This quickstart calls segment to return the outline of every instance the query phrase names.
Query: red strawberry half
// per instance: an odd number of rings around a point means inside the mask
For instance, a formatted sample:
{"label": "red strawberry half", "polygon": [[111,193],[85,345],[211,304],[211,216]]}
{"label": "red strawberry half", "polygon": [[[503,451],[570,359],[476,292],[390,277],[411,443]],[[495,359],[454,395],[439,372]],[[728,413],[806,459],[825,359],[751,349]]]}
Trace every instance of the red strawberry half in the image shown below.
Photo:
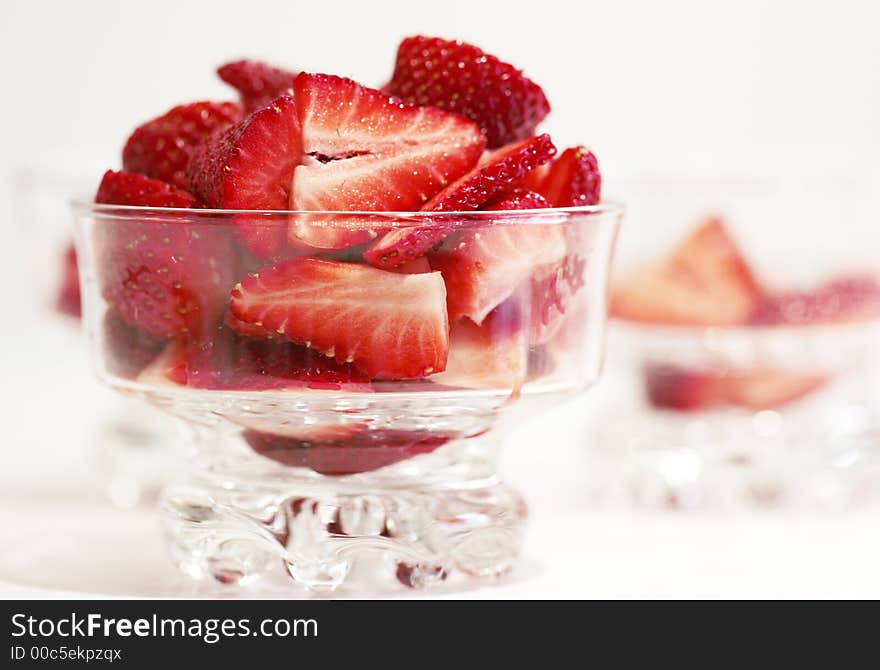
{"label": "red strawberry half", "polygon": [[[157,338],[194,338],[206,333],[222,314],[229,288],[235,275],[235,256],[229,239],[220,227],[200,224],[184,218],[185,214],[169,214],[167,220],[154,216],[137,219],[101,220],[96,228],[101,287],[104,297],[124,321]],[[187,207],[194,204],[192,197],[170,185],[139,175],[107,171],[95,198],[98,203],[160,207]]]}
{"label": "red strawberry half", "polygon": [[[189,179],[193,191],[206,206],[213,208],[252,210],[286,210],[289,205],[291,183],[294,169],[302,159],[302,137],[296,105],[292,97],[282,95],[271,104],[255,112],[240,124],[211,138],[194,155],[189,167]],[[240,236],[250,252],[261,258],[270,258],[282,250],[287,236],[286,221],[257,216],[240,215],[236,217]]]}
{"label": "red strawberry half", "polygon": [[111,374],[130,379],[137,377],[151,362],[157,358],[166,344],[165,340],[152,337],[138,328],[131,326],[112,310],[108,310],[105,314],[102,326],[103,356],[104,365]]}
{"label": "red strawberry half", "polygon": [[81,295],[78,271],[77,255],[73,244],[68,244],[63,256],[62,265],[62,283],[56,301],[56,308],[60,312],[77,318],[81,317]]}
{"label": "red strawberry half", "polygon": [[611,310],[615,316],[634,321],[666,324],[718,326],[743,324],[753,314],[762,293],[745,259],[719,219],[711,218],[701,225],[675,249],[665,263],[642,270],[615,288],[612,295]]}
{"label": "red strawberry half", "polygon": [[536,127],[550,111],[550,106],[541,88],[514,67],[472,45],[463,42],[420,36],[404,39],[398,49],[394,73],[387,87],[389,92],[413,104],[433,106],[462,114],[476,121],[486,135],[489,147],[494,148],[532,135]]}
{"label": "red strawberry half", "polygon": [[292,92],[293,84],[297,74],[257,61],[246,59],[227,63],[217,69],[217,74],[222,80],[233,87],[239,92],[242,104],[246,113],[250,113],[268,104],[281,95]]}
{"label": "red strawberry half", "polygon": [[124,171],[139,173],[168,183],[185,190],[189,188],[186,170],[194,149],[213,133],[223,130],[241,121],[242,111],[239,105],[229,102],[196,102],[175,107],[163,115],[139,126],[129,138],[123,150],[122,158]]}
{"label": "red strawberry half", "polygon": [[[475,210],[504,195],[515,187],[529,172],[552,158],[556,150],[549,136],[545,134],[499,149],[484,156],[477,167],[446,188],[424,205],[423,210],[442,212]],[[424,227],[408,228],[392,231],[372,244],[364,254],[365,260],[378,267],[392,267],[424,255],[454,230],[456,225],[453,221],[446,219]]]}
{"label": "red strawberry half", "polygon": [[231,312],[238,319],[276,331],[293,341],[315,349],[341,362],[352,362],[372,378],[397,379],[421,377],[445,369],[448,345],[448,328],[445,286],[439,273],[405,275],[387,272],[361,265],[309,258],[297,258],[262,270],[244,280],[232,291]]}
{"label": "red strawberry half", "polygon": [[527,176],[524,183],[527,187],[541,194],[555,207],[585,206],[598,204],[601,199],[601,176],[597,160],[592,152],[581,146],[567,149],[554,161],[537,169]]}
{"label": "red strawberry half", "polygon": [[288,466],[305,467],[325,475],[344,475],[372,471],[420,454],[430,453],[450,441],[451,436],[425,431],[411,431],[387,429],[363,429],[344,435],[310,439],[275,435],[251,430],[245,431],[244,438],[256,453]]}
{"label": "red strawberry half", "polygon": [[138,174],[108,170],[103,177],[95,198],[95,203],[131,206],[174,208],[191,208],[197,205],[196,201],[190,194],[167,183]]}
{"label": "red strawberry half", "polygon": [[[295,169],[290,203],[291,209],[337,211],[416,211],[428,200],[475,165],[484,147],[484,140],[475,124],[460,116],[432,108],[421,108],[407,105],[376,90],[364,87],[349,79],[327,75],[302,73],[297,79],[294,87],[302,128],[304,163]],[[293,240],[324,248],[343,248],[364,242],[376,236],[376,221],[350,222],[346,231],[344,219],[330,229],[310,226],[308,218],[300,217],[291,226],[290,235]]]}

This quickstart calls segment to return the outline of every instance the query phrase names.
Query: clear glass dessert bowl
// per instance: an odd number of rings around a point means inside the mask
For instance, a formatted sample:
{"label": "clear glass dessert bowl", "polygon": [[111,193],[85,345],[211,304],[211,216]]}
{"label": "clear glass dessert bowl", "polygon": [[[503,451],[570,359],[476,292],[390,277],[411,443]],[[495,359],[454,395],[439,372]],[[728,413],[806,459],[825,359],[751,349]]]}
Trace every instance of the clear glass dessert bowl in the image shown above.
{"label": "clear glass dessert bowl", "polygon": [[[183,420],[193,454],[188,474],[163,492],[161,513],[174,559],[187,574],[233,584],[261,583],[321,590],[339,587],[426,587],[452,578],[497,576],[510,570],[520,549],[527,508],[519,495],[496,476],[495,457],[505,427],[543,405],[586,389],[598,376],[602,357],[608,271],[621,209],[613,204],[564,209],[446,213],[271,212],[167,209],[74,203],[85,321],[100,378],[117,390],[137,397]],[[427,254],[390,271],[365,264],[362,250],[379,235],[418,236],[428,230],[444,230],[445,238]],[[244,223],[249,240],[286,234],[292,243],[283,258],[256,259],[239,240]],[[162,313],[167,290],[176,294],[177,313]],[[340,252],[323,240],[356,242]]]}

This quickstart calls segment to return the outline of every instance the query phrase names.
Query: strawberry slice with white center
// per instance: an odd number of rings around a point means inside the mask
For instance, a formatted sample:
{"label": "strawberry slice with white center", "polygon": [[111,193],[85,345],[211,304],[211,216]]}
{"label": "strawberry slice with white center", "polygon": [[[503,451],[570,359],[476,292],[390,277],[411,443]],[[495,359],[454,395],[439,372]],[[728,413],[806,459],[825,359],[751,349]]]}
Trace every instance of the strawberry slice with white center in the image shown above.
{"label": "strawberry slice with white center", "polygon": [[[439,193],[424,205],[423,210],[441,212],[476,210],[513,189],[529,172],[552,158],[556,150],[549,136],[545,134],[509,145],[485,155],[476,168]],[[456,223],[448,218],[424,227],[413,227],[392,231],[373,243],[364,253],[364,258],[370,263],[378,267],[393,267],[422,256],[440,242],[456,228]]]}
{"label": "strawberry slice with white center", "polygon": [[[565,257],[567,248],[564,231],[558,221],[546,223],[537,220],[529,223],[515,224],[511,223],[482,226],[478,229],[461,231],[447,238],[439,249],[429,257],[432,268],[441,272],[447,287],[447,302],[450,320],[454,321],[465,316],[480,325],[488,313],[509,297],[539,268],[560,263]],[[512,208],[517,200],[535,203],[540,196],[533,194],[525,200],[520,193],[509,199],[501,200],[494,207],[500,209]]]}
{"label": "strawberry slice with white center", "polygon": [[479,389],[502,389],[517,393],[525,380],[528,367],[528,357],[529,347],[524,330],[521,326],[518,305],[501,306],[487,316],[482,325],[478,325],[466,317],[452,324],[450,331],[449,355],[446,371],[430,378],[432,382],[446,386]]}
{"label": "strawberry slice with white center", "polygon": [[672,252],[668,260],[658,265],[643,269],[615,288],[611,302],[611,312],[617,317],[633,321],[680,325],[724,326],[742,324],[753,314],[763,293],[745,259],[719,219],[711,218],[700,226]]}
{"label": "strawberry slice with white center", "polygon": [[[284,210],[288,208],[290,197],[290,186],[294,169],[302,160],[301,132],[294,98],[284,95],[252,114],[240,124],[211,138],[193,154],[188,171],[192,190],[207,207],[246,210]],[[239,214],[236,218],[240,237],[249,251],[259,258],[272,258],[284,248],[286,236],[286,222]]]}
{"label": "strawberry slice with white center", "polygon": [[[290,209],[314,211],[413,211],[419,209],[446,186],[473,168],[483,151],[485,140],[476,124],[459,115],[429,107],[416,107],[348,79],[329,75],[302,73],[297,78],[293,86],[301,120],[304,161],[294,172],[290,201]],[[331,228],[315,225],[306,217],[298,217],[290,229],[291,240],[322,248],[344,248],[367,241],[376,236],[376,221],[342,221]]]}
{"label": "strawberry slice with white center", "polygon": [[448,323],[446,309],[446,289],[441,275],[437,272],[407,275],[382,271],[368,266],[311,258],[297,258],[261,270],[245,279],[232,291],[231,312],[237,319],[266,328],[342,362],[350,362],[374,379],[395,379],[416,378],[445,370],[448,348]]}

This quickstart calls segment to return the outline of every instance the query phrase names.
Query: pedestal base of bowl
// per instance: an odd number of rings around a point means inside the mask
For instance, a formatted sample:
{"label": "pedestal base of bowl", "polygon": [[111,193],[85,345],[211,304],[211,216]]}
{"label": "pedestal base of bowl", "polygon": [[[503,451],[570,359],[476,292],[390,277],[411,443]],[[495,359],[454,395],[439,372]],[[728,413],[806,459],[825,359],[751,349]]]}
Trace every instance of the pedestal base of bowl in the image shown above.
{"label": "pedestal base of bowl", "polygon": [[[452,442],[431,453],[372,472],[343,477],[326,476],[273,463],[267,459],[199,462],[186,480],[168,486],[162,495],[161,512],[174,560],[187,575],[223,584],[283,594],[329,591],[359,593],[450,585],[463,580],[495,578],[509,572],[520,552],[527,508],[518,494],[491,474],[486,475],[486,463],[463,463],[461,445]],[[444,468],[455,474],[444,480]]]}

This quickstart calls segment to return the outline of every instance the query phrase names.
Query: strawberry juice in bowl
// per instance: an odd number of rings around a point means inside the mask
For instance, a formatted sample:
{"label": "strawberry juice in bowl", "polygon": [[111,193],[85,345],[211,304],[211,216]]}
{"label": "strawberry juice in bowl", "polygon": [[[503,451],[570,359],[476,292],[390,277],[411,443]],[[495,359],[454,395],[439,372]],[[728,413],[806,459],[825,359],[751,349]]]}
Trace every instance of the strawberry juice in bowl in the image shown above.
{"label": "strawberry juice in bowl", "polygon": [[[394,77],[383,92],[334,75],[287,72],[249,61],[230,63],[218,72],[240,91],[240,103],[196,103],[180,106],[138,128],[126,144],[122,171],[106,171],[93,202],[74,203],[86,324],[101,379],[184,420],[194,452],[190,473],[165,489],[161,510],[173,557],[186,573],[226,584],[259,584],[312,589],[426,587],[453,579],[499,576],[510,570],[520,549],[527,508],[518,494],[496,477],[495,458],[503,430],[512,420],[585,389],[598,377],[602,355],[607,278],[622,207],[601,202],[598,163],[584,146],[558,152],[549,136],[534,130],[550,109],[540,89],[519,71],[470,45],[417,36],[401,43]],[[430,90],[413,83],[431,75],[435,63],[455,63]],[[457,88],[459,92],[443,101],[430,96]]]}

